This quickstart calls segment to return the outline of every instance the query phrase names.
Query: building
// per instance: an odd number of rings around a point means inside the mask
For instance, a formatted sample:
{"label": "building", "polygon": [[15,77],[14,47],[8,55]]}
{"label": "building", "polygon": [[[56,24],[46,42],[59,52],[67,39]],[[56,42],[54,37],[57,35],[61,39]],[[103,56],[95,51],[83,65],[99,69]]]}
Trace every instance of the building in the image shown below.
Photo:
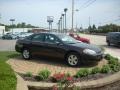
{"label": "building", "polygon": [[32,28],[12,28],[14,29],[10,29],[9,33],[14,33],[12,34],[23,32],[27,32],[32,30]]}
{"label": "building", "polygon": [[50,31],[46,29],[36,28],[34,30],[33,28],[31,32],[36,33],[44,32],[48,32]]}

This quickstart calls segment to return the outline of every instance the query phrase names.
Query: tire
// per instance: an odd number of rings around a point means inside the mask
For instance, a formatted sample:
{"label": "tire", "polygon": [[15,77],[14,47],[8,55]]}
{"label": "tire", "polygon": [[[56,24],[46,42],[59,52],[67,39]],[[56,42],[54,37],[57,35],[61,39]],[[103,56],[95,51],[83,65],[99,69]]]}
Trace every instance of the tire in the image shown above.
{"label": "tire", "polygon": [[29,60],[31,58],[31,54],[29,49],[23,49],[22,55],[24,59]]}
{"label": "tire", "polygon": [[80,63],[80,55],[74,52],[69,53],[66,57],[66,61],[68,65],[74,67],[79,65]]}

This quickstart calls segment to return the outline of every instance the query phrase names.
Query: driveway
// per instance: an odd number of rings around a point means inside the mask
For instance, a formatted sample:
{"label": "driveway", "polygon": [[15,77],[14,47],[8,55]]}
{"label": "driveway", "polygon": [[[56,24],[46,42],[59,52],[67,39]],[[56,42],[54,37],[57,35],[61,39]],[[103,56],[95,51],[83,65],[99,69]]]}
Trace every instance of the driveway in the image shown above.
{"label": "driveway", "polygon": [[114,56],[119,58],[120,60],[120,48],[113,46],[107,46],[106,41],[106,36],[93,35],[87,34],[80,34],[81,37],[84,37],[90,39],[92,45],[93,44],[103,46],[105,49],[105,53],[108,53]]}

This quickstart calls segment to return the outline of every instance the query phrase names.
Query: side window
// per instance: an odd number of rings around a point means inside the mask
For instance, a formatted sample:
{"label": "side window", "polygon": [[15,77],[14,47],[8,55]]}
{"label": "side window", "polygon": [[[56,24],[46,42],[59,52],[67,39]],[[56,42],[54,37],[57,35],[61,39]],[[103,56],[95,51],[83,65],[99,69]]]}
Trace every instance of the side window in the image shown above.
{"label": "side window", "polygon": [[44,35],[42,34],[37,34],[39,35],[35,35],[32,39],[32,41],[41,41],[41,43],[44,39]]}
{"label": "side window", "polygon": [[57,38],[55,36],[51,35],[45,35],[45,42],[51,43],[55,44],[55,43],[59,42]]}

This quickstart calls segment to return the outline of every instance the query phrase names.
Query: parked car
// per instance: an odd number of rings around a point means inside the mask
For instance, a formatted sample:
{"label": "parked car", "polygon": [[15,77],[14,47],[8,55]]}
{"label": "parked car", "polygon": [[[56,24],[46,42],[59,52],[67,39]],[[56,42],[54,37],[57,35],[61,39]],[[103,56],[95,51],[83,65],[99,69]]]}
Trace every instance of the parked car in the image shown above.
{"label": "parked car", "polygon": [[33,56],[36,55],[48,56],[53,57],[65,59],[68,65],[72,66],[76,66],[83,62],[87,63],[87,61],[92,62],[97,62],[101,60],[103,56],[103,52],[102,52],[101,48],[98,47],[90,44],[85,44],[87,43],[80,42],[77,40],[76,40],[68,35],[62,34],[58,34],[44,33],[40,33],[38,34],[34,34],[21,40],[17,40],[15,47],[16,51],[22,53],[23,58],[28,60],[29,59]]}
{"label": "parked car", "polygon": [[85,43],[90,43],[90,40],[86,38],[80,37],[78,34],[74,33],[69,33],[69,35],[77,40],[81,41]]}
{"label": "parked car", "polygon": [[2,39],[10,39],[8,40],[13,39],[17,39],[17,36],[13,34],[6,34],[2,36]]}
{"label": "parked car", "polygon": [[109,32],[106,37],[106,41],[108,46],[110,46],[112,44],[120,46],[120,32]]}
{"label": "parked car", "polygon": [[28,36],[34,34],[32,33],[22,32],[18,34],[17,33],[17,38],[20,39],[22,39]]}

